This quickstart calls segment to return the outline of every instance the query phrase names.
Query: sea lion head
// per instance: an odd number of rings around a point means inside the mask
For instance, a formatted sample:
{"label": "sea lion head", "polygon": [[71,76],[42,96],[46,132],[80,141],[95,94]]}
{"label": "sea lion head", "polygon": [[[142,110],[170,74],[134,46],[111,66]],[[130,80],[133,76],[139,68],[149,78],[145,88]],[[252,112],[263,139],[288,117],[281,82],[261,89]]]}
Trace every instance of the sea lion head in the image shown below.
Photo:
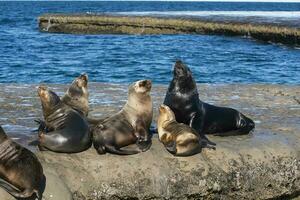
{"label": "sea lion head", "polygon": [[150,93],[152,85],[152,82],[149,80],[141,80],[139,81],[138,81],[132,84],[129,88],[129,93],[130,95],[135,94],[137,96],[148,96]]}
{"label": "sea lion head", "polygon": [[85,73],[82,74],[74,80],[72,84],[76,84],[79,88],[86,88],[88,83],[88,75]]}
{"label": "sea lion head", "polygon": [[171,110],[169,106],[162,104],[161,106],[160,104],[159,111],[159,121],[162,122],[170,121],[175,120],[175,115],[173,111]]}
{"label": "sea lion head", "polygon": [[188,66],[184,64],[181,60],[177,60],[174,66],[174,70],[173,73],[174,77],[179,78],[188,78],[192,77],[192,74],[189,68],[190,67],[186,67]]}
{"label": "sea lion head", "polygon": [[74,97],[79,96],[88,96],[87,86],[88,82],[88,75],[84,73],[85,74],[82,74],[73,81],[67,92],[68,95]]}
{"label": "sea lion head", "polygon": [[57,97],[57,94],[49,89],[45,86],[39,86],[38,89],[38,94],[41,100],[44,116],[45,117],[47,117],[55,108],[60,102],[60,99],[58,95]]}
{"label": "sea lion head", "polygon": [[237,125],[236,125],[238,129],[242,129],[244,132],[248,132],[252,131],[255,127],[255,124],[253,120],[240,113],[239,114],[239,119],[237,121]]}
{"label": "sea lion head", "polygon": [[84,73],[85,74],[82,74],[73,81],[71,85],[68,89],[65,95],[63,96],[62,101],[73,108],[85,114],[86,115],[88,115],[89,108],[88,99],[89,95],[87,87],[88,83],[88,75]]}
{"label": "sea lion head", "polygon": [[196,84],[193,78],[191,70],[180,60],[177,60],[174,66],[173,75],[173,79],[170,86],[169,90],[173,90],[174,89],[177,91],[183,92],[188,92],[196,89]]}

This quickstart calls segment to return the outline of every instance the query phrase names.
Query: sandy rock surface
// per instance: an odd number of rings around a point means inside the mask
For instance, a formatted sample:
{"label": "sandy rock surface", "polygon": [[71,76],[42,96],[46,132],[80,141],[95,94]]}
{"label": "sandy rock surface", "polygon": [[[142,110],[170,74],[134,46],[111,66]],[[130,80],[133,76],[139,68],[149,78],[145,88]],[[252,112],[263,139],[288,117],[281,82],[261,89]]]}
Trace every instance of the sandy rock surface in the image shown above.
{"label": "sandy rock surface", "polygon": [[[68,155],[49,152],[36,152],[42,163],[47,177],[47,184],[43,199],[53,199],[57,200],[72,199],[274,199],[278,198],[286,199],[295,198],[300,195],[300,86],[262,85],[212,85],[200,84],[198,87],[201,100],[217,105],[234,107],[256,121],[256,128],[253,134],[235,137],[225,137],[209,136],[210,140],[217,143],[217,150],[204,149],[201,154],[184,158],[175,157],[169,154],[158,140],[157,135],[153,135],[153,145],[149,151],[134,156],[98,155],[93,148],[81,153]],[[32,119],[41,117],[40,103],[34,85],[8,85],[0,84],[0,123],[13,139],[24,145],[30,140],[36,137],[31,131],[37,128]],[[91,115],[97,117],[107,116],[119,110],[126,101],[127,85],[116,85],[91,83],[90,90]],[[155,109],[155,119],[157,115],[157,107],[163,100],[167,86],[154,85],[152,93]],[[54,90],[62,94],[66,87],[61,85],[50,85]],[[11,199],[1,188],[0,193],[1,200]],[[34,147],[29,148],[35,152]]]}

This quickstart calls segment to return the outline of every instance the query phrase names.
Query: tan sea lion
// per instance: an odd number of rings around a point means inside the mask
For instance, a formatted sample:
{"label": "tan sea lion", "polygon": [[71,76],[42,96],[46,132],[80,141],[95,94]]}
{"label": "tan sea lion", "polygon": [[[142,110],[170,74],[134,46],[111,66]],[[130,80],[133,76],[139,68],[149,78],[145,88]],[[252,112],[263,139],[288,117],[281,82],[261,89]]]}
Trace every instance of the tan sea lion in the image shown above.
{"label": "tan sea lion", "polygon": [[85,72],[84,74],[82,74],[78,77],[74,79],[74,80],[67,90],[65,94],[61,99],[63,102],[71,107],[81,113],[86,117],[89,124],[92,128],[93,127],[108,117],[102,118],[96,118],[88,117],[89,111],[89,101],[88,80],[88,76]]}
{"label": "tan sea lion", "polygon": [[70,86],[67,90],[65,94],[61,99],[64,103],[68,105],[74,109],[82,113],[84,116],[88,116],[89,108],[89,102],[88,81],[88,75],[86,74],[81,74],[79,77],[75,78],[71,85]]}
{"label": "tan sea lion", "polygon": [[44,175],[42,166],[36,156],[32,152],[25,148],[8,138],[8,137],[0,125],[0,186],[4,189],[10,194],[16,198],[35,198],[42,199],[42,194],[45,188],[45,182],[46,180]]}
{"label": "tan sea lion", "polygon": [[176,156],[190,156],[199,153],[203,147],[215,148],[209,145],[206,141],[202,141],[200,135],[194,129],[187,125],[182,123],[178,123],[175,118],[174,112],[166,105],[161,105],[159,109],[159,114],[157,124],[158,129],[159,139],[164,145],[169,152]]}
{"label": "tan sea lion", "polygon": [[88,124],[85,117],[81,114],[60,100],[60,99],[54,92],[43,86],[38,87],[38,93],[41,100],[44,118],[46,122],[40,121],[39,134],[39,146],[41,150],[50,150],[55,152],[68,153],[74,153],[83,151],[89,148],[92,143],[91,139],[91,135]]}
{"label": "tan sea lion", "polygon": [[[130,85],[128,95],[128,99],[126,103],[123,108],[119,112],[112,116],[106,119],[95,127],[93,131],[93,143],[95,148],[100,155],[107,152],[122,155],[126,155],[135,154],[149,149],[151,145],[150,125],[151,125],[153,114],[153,108],[152,101],[150,95],[151,85],[152,87],[151,81],[147,80],[142,80],[134,83]],[[134,144],[134,148],[130,148],[126,146]]]}

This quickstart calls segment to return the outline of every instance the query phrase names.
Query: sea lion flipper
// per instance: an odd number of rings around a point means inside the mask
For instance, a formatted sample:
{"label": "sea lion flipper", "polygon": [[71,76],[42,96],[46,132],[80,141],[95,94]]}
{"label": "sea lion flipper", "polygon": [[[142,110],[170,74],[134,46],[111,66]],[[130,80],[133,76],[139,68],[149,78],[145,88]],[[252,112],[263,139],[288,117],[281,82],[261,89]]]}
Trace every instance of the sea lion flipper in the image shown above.
{"label": "sea lion flipper", "polygon": [[37,130],[33,130],[33,132],[38,132],[38,136],[39,135],[42,133],[46,133],[47,131],[47,129],[45,121],[44,121],[40,119],[35,119],[37,120],[34,120],[39,126]]}
{"label": "sea lion flipper", "polygon": [[201,148],[206,148],[216,150],[215,143],[214,145],[207,142],[207,140],[202,140],[201,138],[200,143]]}
{"label": "sea lion flipper", "polygon": [[193,112],[191,115],[191,119],[190,120],[189,125],[192,129],[193,126],[193,124],[196,114],[196,112]]}
{"label": "sea lion flipper", "polygon": [[216,133],[212,134],[215,136],[225,137],[226,136],[232,136],[245,135],[249,134],[249,131],[245,131],[244,128],[242,128],[235,130],[226,132]]}
{"label": "sea lion flipper", "polygon": [[217,144],[213,142],[212,142],[203,134],[201,134],[201,140],[205,142],[209,145],[211,145],[215,146]]}
{"label": "sea lion flipper", "polygon": [[4,188],[7,192],[16,198],[28,198],[32,196],[34,192],[34,191],[30,189],[26,189],[23,191],[21,191],[17,188],[11,184],[0,178],[0,187]]}
{"label": "sea lion flipper", "polygon": [[136,144],[139,148],[139,149],[143,151],[143,152],[148,150],[151,146],[152,142],[151,141],[151,137],[149,133],[150,130],[146,130],[146,126],[144,121],[140,119],[136,121],[135,133],[134,133],[137,138]]}
{"label": "sea lion flipper", "polygon": [[148,150],[149,150],[152,145],[152,142],[150,138],[149,140],[145,141],[140,141],[136,143],[136,144],[141,151],[144,152]]}
{"label": "sea lion flipper", "polygon": [[105,150],[110,153],[121,155],[131,155],[136,154],[141,152],[138,150],[130,150],[122,149],[118,149],[114,146],[113,145],[105,144]]}
{"label": "sea lion flipper", "polygon": [[138,140],[138,141],[142,141],[147,140],[148,131],[145,128],[145,124],[143,120],[139,119],[135,122],[135,133],[134,133]]}
{"label": "sea lion flipper", "polygon": [[165,148],[171,153],[175,155],[177,151],[176,146],[176,141],[171,141],[165,144]]}
{"label": "sea lion flipper", "polygon": [[88,118],[86,118],[89,125],[90,132],[93,132],[95,127],[96,129],[98,125],[103,123],[105,120],[109,118],[110,117],[101,118],[99,119],[87,117]]}
{"label": "sea lion flipper", "polygon": [[101,155],[106,153],[105,148],[103,146],[99,146],[99,148],[98,146],[96,150],[97,152],[97,153]]}

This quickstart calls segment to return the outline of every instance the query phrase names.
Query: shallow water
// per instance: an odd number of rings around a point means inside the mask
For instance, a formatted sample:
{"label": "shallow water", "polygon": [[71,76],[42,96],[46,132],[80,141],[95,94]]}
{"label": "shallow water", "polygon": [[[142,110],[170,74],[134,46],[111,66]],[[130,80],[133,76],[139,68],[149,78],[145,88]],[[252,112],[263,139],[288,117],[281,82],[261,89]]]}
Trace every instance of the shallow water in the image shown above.
{"label": "shallow water", "polygon": [[[268,20],[277,20],[285,14],[291,17],[293,13],[300,13],[300,4],[294,3],[221,3],[195,2],[6,2],[0,1],[0,83],[67,83],[80,73],[87,72],[92,82],[126,83],[145,78],[152,79],[154,83],[161,83],[166,84],[170,81],[172,74],[172,66],[176,59],[183,59],[191,68],[198,83],[263,83],[300,84],[300,49],[252,41],[247,38],[199,35],[72,35],[39,33],[38,29],[37,18],[40,14],[57,12],[64,13],[143,12],[163,12],[206,13],[208,18],[212,18],[211,14],[235,14],[238,18],[245,15],[245,11],[251,11],[251,18],[260,17],[263,12],[264,17],[273,16]],[[282,13],[277,17],[273,17],[277,14]]]}

